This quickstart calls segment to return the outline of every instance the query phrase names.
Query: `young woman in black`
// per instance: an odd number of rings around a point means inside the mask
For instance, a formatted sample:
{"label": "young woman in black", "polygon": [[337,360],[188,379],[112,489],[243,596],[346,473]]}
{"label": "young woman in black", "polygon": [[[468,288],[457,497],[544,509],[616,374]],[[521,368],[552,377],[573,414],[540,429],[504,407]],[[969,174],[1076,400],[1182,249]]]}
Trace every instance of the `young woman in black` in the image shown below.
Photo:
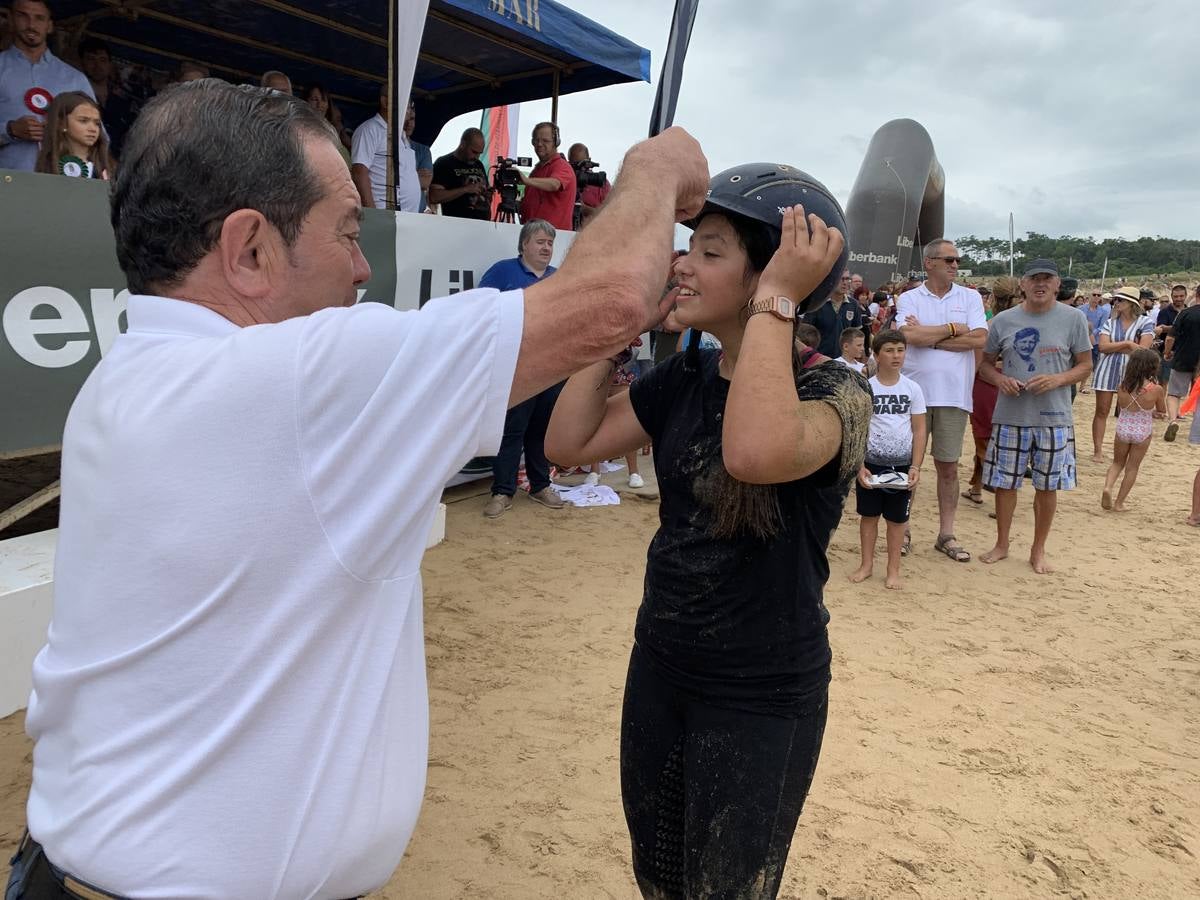
{"label": "young woman in black", "polygon": [[607,398],[610,364],[600,363],[570,378],[559,399],[547,435],[547,454],[566,464],[616,456],[652,441],[661,499],[660,527],[649,548],[645,584],[626,684],[621,741],[622,790],[638,885],[648,898],[774,898],[796,824],[816,766],[826,719],[830,656],[822,591],[829,574],[826,551],[851,481],[863,458],[872,400],[865,379],[834,361],[819,362],[793,339],[797,313],[824,302],[846,262],[843,213],[825,187],[795,168],[752,163],[714,177],[707,204],[694,221],[690,251],[674,263],[677,323],[717,336],[721,351],[691,348],[657,365],[626,393]]}

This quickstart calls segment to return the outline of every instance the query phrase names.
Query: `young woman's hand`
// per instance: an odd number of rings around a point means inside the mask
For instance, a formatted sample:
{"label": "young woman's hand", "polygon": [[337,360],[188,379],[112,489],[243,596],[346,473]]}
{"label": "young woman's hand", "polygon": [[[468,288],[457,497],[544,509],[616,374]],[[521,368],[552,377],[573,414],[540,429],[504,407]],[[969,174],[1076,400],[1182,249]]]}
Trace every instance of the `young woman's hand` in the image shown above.
{"label": "young woman's hand", "polygon": [[762,296],[783,295],[800,304],[824,279],[838,259],[844,246],[844,238],[837,228],[828,227],[815,213],[806,217],[802,205],[784,209],[781,226],[781,242],[760,278],[758,294]]}
{"label": "young woman's hand", "polygon": [[866,489],[873,489],[874,485],[870,483],[871,473],[866,467],[860,467],[857,478],[859,484]]}
{"label": "young woman's hand", "polygon": [[920,470],[915,467],[910,467],[908,471],[908,482],[907,489],[911,491],[916,487],[920,479]]}

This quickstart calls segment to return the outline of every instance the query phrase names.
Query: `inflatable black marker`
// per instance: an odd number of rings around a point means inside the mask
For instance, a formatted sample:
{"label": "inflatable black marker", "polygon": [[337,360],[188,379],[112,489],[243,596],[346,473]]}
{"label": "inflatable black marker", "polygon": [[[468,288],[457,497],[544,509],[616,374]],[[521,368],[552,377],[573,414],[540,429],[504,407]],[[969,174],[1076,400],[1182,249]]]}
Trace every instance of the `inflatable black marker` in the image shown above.
{"label": "inflatable black marker", "polygon": [[921,247],[944,234],[945,176],[927,132],[917,121],[897,118],[881,126],[873,136],[848,201],[846,219],[854,240],[848,263],[850,271],[862,274],[867,285],[874,288],[888,281],[900,281],[922,272]]}

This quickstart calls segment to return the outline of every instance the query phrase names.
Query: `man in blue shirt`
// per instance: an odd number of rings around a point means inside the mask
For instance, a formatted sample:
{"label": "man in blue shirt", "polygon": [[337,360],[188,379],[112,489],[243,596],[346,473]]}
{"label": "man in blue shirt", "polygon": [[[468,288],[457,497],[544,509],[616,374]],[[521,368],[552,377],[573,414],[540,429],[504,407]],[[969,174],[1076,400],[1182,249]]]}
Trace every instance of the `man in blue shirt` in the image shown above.
{"label": "man in blue shirt", "polygon": [[[551,509],[561,509],[565,504],[550,485],[549,466],[544,449],[545,434],[556,400],[563,386],[559,383],[510,409],[507,414],[501,446],[494,460],[492,496],[482,512],[486,518],[500,518],[511,506],[516,489],[519,463],[524,450],[526,473],[530,483],[529,498]],[[526,288],[556,271],[550,264],[556,233],[554,227],[544,220],[533,219],[523,225],[519,238],[519,257],[500,261],[490,267],[479,282],[479,286],[506,291]]]}
{"label": "man in blue shirt", "polygon": [[[1091,342],[1091,351],[1094,371],[1099,361],[1098,341],[1100,333],[1110,316],[1111,305],[1103,302],[1102,294],[1099,288],[1093,288],[1090,293],[1089,302],[1081,308],[1088,322]],[[1087,389],[1081,387],[1081,392],[1086,393]]]}
{"label": "man in blue shirt", "polygon": [[412,140],[412,134],[415,128],[415,105],[411,99],[407,108],[404,126],[404,134],[413,150],[418,178],[421,190],[421,198],[418,212],[425,212],[429,209],[428,194],[432,176],[432,155],[430,146]]}
{"label": "man in blue shirt", "polygon": [[858,302],[847,296],[852,277],[848,270],[843,272],[828,301],[816,310],[803,316],[803,320],[817,327],[821,335],[820,345],[816,349],[824,355],[834,359],[841,355],[840,338],[842,331],[848,328],[857,328],[865,331],[866,321],[862,308]]}
{"label": "man in blue shirt", "polygon": [[11,18],[14,44],[0,55],[0,168],[34,171],[39,144],[44,135],[46,111],[52,98],[65,91],[81,91],[94,99],[94,94],[86,75],[51,54],[46,39],[53,29],[49,7],[41,0],[13,0]]}

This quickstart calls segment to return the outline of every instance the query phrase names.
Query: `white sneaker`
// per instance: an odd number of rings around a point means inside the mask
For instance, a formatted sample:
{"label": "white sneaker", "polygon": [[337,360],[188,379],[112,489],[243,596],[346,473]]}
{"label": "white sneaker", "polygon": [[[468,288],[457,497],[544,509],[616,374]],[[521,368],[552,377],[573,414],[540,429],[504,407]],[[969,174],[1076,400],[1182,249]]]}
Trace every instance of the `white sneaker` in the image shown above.
{"label": "white sneaker", "polygon": [[596,472],[591,472],[586,476],[585,483],[587,485],[594,486],[599,485],[601,478],[600,473]]}
{"label": "white sneaker", "polygon": [[631,473],[628,480],[628,486],[633,489],[642,488],[645,484],[643,477],[638,473]]}

